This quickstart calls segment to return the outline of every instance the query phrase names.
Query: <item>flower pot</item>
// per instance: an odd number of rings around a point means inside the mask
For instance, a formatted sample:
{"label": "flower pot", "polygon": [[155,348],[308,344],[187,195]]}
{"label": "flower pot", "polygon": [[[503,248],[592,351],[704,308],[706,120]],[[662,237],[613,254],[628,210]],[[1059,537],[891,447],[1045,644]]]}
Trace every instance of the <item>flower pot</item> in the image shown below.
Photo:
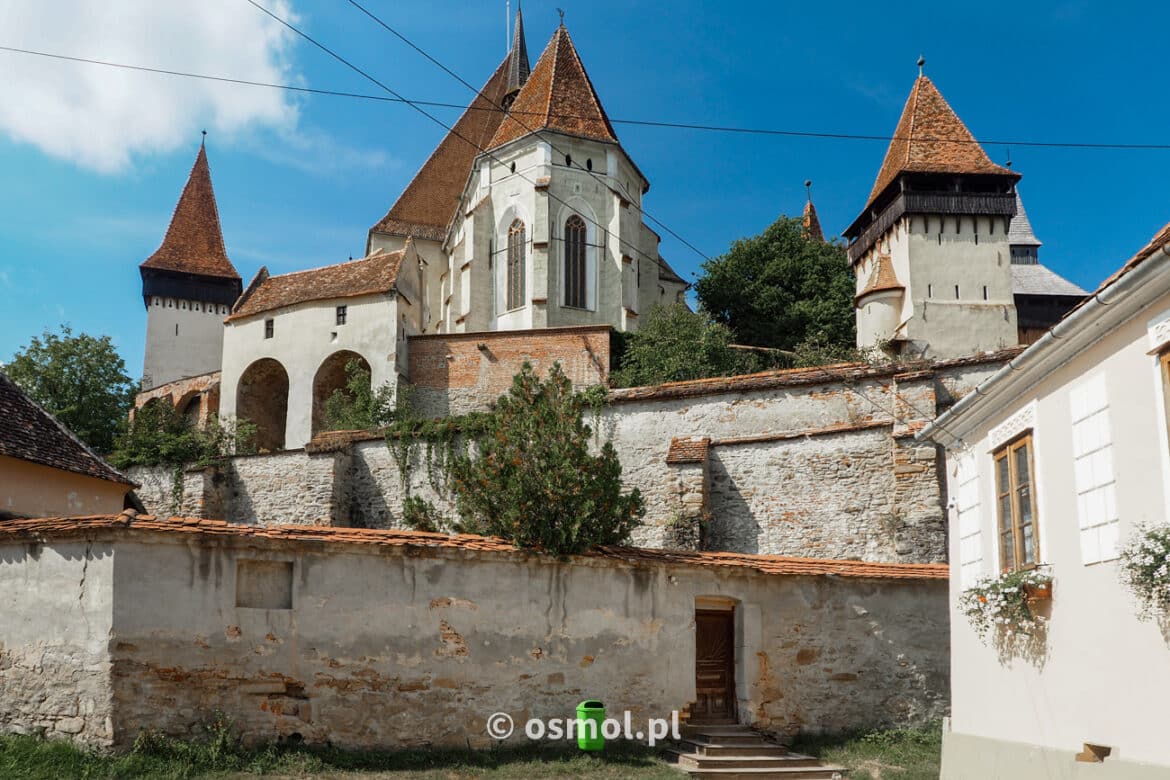
{"label": "flower pot", "polygon": [[1031,605],[1038,604],[1044,602],[1051,601],[1052,597],[1052,582],[1051,581],[1041,584],[1025,584],[1023,587],[1026,601]]}

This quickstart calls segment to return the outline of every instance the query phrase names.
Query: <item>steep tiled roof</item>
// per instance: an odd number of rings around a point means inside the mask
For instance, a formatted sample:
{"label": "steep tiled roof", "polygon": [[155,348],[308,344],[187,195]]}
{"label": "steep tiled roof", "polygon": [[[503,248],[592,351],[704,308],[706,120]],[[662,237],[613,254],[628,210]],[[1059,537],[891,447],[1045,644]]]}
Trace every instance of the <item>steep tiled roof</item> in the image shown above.
{"label": "steep tiled roof", "polygon": [[867,207],[903,172],[967,174],[997,174],[1019,178],[1019,174],[992,162],[931,81],[925,76],[919,76],[910,94],[871,193]]}
{"label": "steep tiled roof", "polygon": [[1016,213],[1009,223],[1008,238],[1010,246],[1039,246],[1043,245],[1035,236],[1017,187],[1016,194]]}
{"label": "steep tiled roof", "polygon": [[802,218],[802,236],[807,239],[824,242],[824,234],[813,202],[809,199],[805,206]]}
{"label": "steep tiled roof", "polygon": [[367,257],[329,266],[277,276],[269,276],[266,268],[262,267],[234,307],[228,321],[246,317],[300,303],[313,301],[346,298],[388,292],[394,289],[405,250],[388,253],[379,250]]}
{"label": "steep tiled roof", "polygon": [[1083,296],[1089,293],[1070,281],[1065,279],[1041,264],[1011,264],[1013,294],[1034,295]]}
{"label": "steep tiled roof", "polygon": [[566,29],[563,25],[557,29],[510,109],[509,116],[502,121],[488,148],[493,149],[535,131],[550,130],[606,142],[617,142],[617,137]]}
{"label": "steep tiled roof", "polygon": [[[452,535],[412,531],[303,526],[263,526],[231,524],[223,521],[175,517],[164,519],[128,511],[118,515],[102,515],[72,518],[46,518],[6,521],[0,525],[0,541],[21,541],[84,537],[99,533],[160,533],[212,539],[230,537],[245,539],[293,542],[356,544],[383,547],[442,548],[480,552],[518,553],[515,547],[502,539],[462,534]],[[818,576],[828,575],[873,579],[922,580],[947,580],[949,568],[946,564],[873,563],[857,561],[727,553],[674,551],[608,546],[588,552],[583,558],[604,558],[631,564],[654,564],[727,567],[753,570],[764,574]]]}
{"label": "steep tiled roof", "polygon": [[671,441],[665,463],[671,464],[694,463],[702,463],[706,461],[711,442],[710,438],[680,437],[674,437]]}
{"label": "steep tiled roof", "polygon": [[241,278],[226,254],[205,148],[201,146],[185,187],[175,208],[171,221],[161,245],[140,267],[235,279]]}
{"label": "steep tiled roof", "polygon": [[499,109],[506,94],[511,54],[502,62],[474,100],[427,160],[385,216],[370,231],[442,241],[459,204],[459,199],[470,175],[473,163],[480,150],[487,148],[503,117],[503,112]]}
{"label": "steep tiled roof", "polygon": [[859,301],[863,297],[874,292],[898,289],[905,289],[896,276],[891,257],[887,254],[879,254],[865,286],[855,297],[855,301]]}
{"label": "steep tiled roof", "polygon": [[131,485],[136,484],[114,469],[69,431],[51,415],[34,402],[8,377],[0,372],[0,455],[101,479]]}

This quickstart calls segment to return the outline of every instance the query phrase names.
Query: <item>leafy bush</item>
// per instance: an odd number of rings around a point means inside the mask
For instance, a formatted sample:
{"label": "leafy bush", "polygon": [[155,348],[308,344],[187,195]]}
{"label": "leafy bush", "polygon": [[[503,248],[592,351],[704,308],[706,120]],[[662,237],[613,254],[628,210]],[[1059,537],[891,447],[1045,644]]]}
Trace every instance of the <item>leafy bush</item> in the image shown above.
{"label": "leafy bush", "polygon": [[395,389],[385,382],[375,390],[372,385],[370,372],[364,368],[358,360],[352,359],[346,365],[346,388],[335,390],[325,403],[324,412],[326,430],[373,430],[383,427],[393,420],[395,415]]}
{"label": "leafy bush", "polygon": [[1138,616],[1144,620],[1166,616],[1170,611],[1170,526],[1157,526],[1139,529],[1134,537],[1120,552],[1119,573],[1123,583],[1128,586],[1137,598],[1139,605]]}
{"label": "leafy bush", "polygon": [[170,465],[208,465],[231,454],[254,454],[255,425],[247,421],[222,421],[214,417],[201,428],[182,415],[166,398],[146,404],[136,412],[132,420],[128,420],[116,440],[110,460],[115,467]]}
{"label": "leafy bush", "polygon": [[456,453],[450,464],[451,482],[466,531],[503,537],[522,547],[530,547],[557,554],[578,552],[593,546],[623,542],[646,511],[639,491],[622,494],[621,464],[611,443],[605,442],[597,456],[589,452],[593,430],[583,422],[586,410],[598,410],[604,390],[577,394],[559,364],[554,364],[544,382],[526,362],[507,393],[499,398],[493,411],[483,417],[483,428],[476,440],[476,453]]}
{"label": "leafy bush", "polygon": [[442,525],[442,518],[436,507],[430,502],[418,496],[408,496],[403,503],[403,523],[410,528],[417,531],[432,532],[438,532]]}
{"label": "leafy bush", "polygon": [[1035,613],[1029,604],[1026,593],[1027,587],[1050,585],[1052,581],[1051,576],[1036,569],[1006,572],[997,578],[984,577],[975,585],[963,591],[958,605],[981,638],[985,638],[994,628],[1010,634],[1031,634],[1042,628],[1046,618]]}

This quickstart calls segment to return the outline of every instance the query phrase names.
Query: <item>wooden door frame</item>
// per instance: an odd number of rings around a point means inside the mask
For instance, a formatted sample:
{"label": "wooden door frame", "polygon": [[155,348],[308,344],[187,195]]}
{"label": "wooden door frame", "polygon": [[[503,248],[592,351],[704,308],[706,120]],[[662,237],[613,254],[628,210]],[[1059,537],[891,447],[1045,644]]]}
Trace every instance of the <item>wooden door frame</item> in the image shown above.
{"label": "wooden door frame", "polygon": [[736,639],[738,630],[737,622],[738,614],[737,604],[701,606],[697,602],[694,609],[695,627],[695,661],[692,674],[698,675],[699,619],[701,615],[715,616],[727,620],[729,644],[728,671],[728,681],[725,693],[730,712],[726,718],[732,723],[738,723],[738,671],[739,662]]}

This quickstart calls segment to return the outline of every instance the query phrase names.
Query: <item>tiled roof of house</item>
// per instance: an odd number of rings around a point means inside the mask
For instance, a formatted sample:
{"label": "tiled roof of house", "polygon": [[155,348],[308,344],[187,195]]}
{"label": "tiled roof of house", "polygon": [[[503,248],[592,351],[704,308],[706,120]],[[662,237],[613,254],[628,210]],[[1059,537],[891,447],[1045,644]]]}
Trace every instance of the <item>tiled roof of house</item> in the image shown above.
{"label": "tiled roof of house", "polygon": [[175,209],[161,246],[139,267],[209,276],[239,279],[239,275],[227,256],[225,247],[205,149],[202,145]]}
{"label": "tiled roof of house", "polygon": [[314,301],[346,298],[389,292],[394,289],[406,249],[393,252],[376,251],[368,257],[319,268],[276,276],[269,276],[266,267],[262,267],[235,305],[227,321],[239,319],[296,304]]}
{"label": "tiled roof of house", "polygon": [[0,455],[92,477],[133,486],[134,482],[113,468],[51,415],[28,397],[10,378],[0,372]]}
{"label": "tiled roof of house", "polygon": [[504,116],[501,106],[507,90],[511,53],[501,63],[474,100],[433,152],[384,217],[370,231],[440,241],[445,238],[446,230],[457,210],[460,197],[467,182],[475,159],[488,145]]}
{"label": "tiled roof of house", "polygon": [[1043,245],[1035,236],[1023,204],[1021,196],[1017,187],[1016,194],[1016,213],[1009,223],[1008,235],[1009,245],[1016,246],[1039,246]]}
{"label": "tiled roof of house", "polygon": [[698,438],[694,437],[674,437],[671,441],[666,459],[666,464],[702,463],[706,461],[711,442],[709,437]]}
{"label": "tiled roof of house", "polygon": [[865,286],[855,297],[855,302],[873,292],[898,289],[904,289],[904,285],[897,279],[890,254],[879,254]]}
{"label": "tiled roof of house", "polygon": [[1170,222],[1159,230],[1144,247],[1133,256],[1120,268],[1103,281],[1093,293],[1067,313],[1063,319],[1067,319],[1073,312],[1078,310],[1090,299],[1096,297],[1109,287],[1153,257],[1161,250],[1166,250],[1170,255]]}
{"label": "tiled roof of house", "polygon": [[814,205],[811,198],[806,203],[802,217],[802,236],[807,239],[824,242],[824,234]]}
{"label": "tiled roof of house", "polygon": [[617,137],[566,29],[562,24],[556,31],[491,141],[488,148],[493,149],[536,131],[550,130],[591,139],[617,143]]}
{"label": "tiled roof of house", "polygon": [[911,92],[871,192],[867,208],[904,172],[968,174],[997,174],[1019,178],[1019,174],[993,163],[928,77],[919,75]]}
{"label": "tiled roof of house", "polygon": [[662,280],[677,283],[687,284],[660,255],[658,259],[659,279]]}
{"label": "tiled roof of house", "polygon": [[1011,264],[1013,294],[1026,295],[1085,296],[1087,292],[1075,284],[1057,274],[1045,266],[1037,263],[1029,264]]}
{"label": "tiled roof of house", "polygon": [[[72,518],[44,518],[6,521],[0,525],[0,541],[22,541],[85,537],[100,533],[157,533],[209,538],[234,538],[291,542],[355,544],[383,547],[440,548],[478,552],[521,553],[510,543],[498,538],[462,534],[451,535],[413,531],[304,526],[265,526],[230,524],[225,521],[175,517],[164,519],[127,511],[117,515],[102,515]],[[947,580],[949,568],[946,564],[871,563],[859,561],[711,552],[693,552],[606,546],[588,552],[582,558],[604,558],[631,564],[656,564],[747,569],[766,574],[816,576],[828,575],[873,579],[918,580]]]}

